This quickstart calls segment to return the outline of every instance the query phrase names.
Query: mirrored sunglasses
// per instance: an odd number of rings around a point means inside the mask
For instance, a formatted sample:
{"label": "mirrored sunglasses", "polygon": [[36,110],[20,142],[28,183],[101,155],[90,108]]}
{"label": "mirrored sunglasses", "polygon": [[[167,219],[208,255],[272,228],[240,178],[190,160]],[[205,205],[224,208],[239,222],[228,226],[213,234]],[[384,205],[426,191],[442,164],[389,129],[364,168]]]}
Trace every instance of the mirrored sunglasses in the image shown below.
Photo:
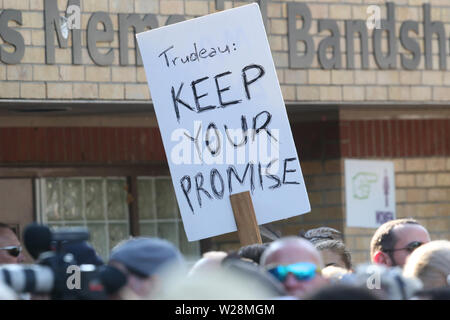
{"label": "mirrored sunglasses", "polygon": [[320,270],[316,265],[312,263],[301,262],[298,263],[287,265],[268,266],[267,271],[280,281],[284,282],[286,278],[289,273],[293,274],[297,279],[301,281],[313,279]]}

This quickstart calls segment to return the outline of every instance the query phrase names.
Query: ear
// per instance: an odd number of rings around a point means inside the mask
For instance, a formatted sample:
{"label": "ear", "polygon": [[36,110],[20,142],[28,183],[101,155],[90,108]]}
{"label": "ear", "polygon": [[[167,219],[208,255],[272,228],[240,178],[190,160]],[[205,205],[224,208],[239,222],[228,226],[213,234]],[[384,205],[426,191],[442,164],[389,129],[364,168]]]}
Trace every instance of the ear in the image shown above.
{"label": "ear", "polygon": [[372,258],[372,261],[377,264],[381,264],[389,266],[393,265],[392,264],[391,260],[387,254],[381,251],[376,251]]}

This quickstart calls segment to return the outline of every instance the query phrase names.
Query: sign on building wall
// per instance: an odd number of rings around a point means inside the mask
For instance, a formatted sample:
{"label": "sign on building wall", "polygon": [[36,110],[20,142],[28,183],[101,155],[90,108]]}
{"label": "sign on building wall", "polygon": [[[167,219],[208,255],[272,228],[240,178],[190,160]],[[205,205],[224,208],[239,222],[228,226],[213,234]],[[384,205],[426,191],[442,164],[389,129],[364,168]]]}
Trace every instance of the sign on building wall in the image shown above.
{"label": "sign on building wall", "polygon": [[252,4],[141,33],[137,37],[176,194],[187,237],[191,241],[197,240],[237,230],[229,198],[231,194],[250,191],[259,225],[309,212],[310,206],[284,103],[258,5]]}
{"label": "sign on building wall", "polygon": [[395,197],[395,185],[394,166],[393,162],[387,161],[357,160],[345,159],[345,181],[346,201],[347,227],[357,227],[376,228],[385,222],[396,218],[395,210],[396,206]]}
{"label": "sign on building wall", "polygon": [[[386,2],[384,6],[374,5],[355,5],[353,9],[343,7],[336,16],[348,17],[347,11],[359,12],[363,10],[365,19],[323,19],[314,17],[310,5],[316,5],[312,0],[310,4],[296,1],[287,1],[287,28],[289,63],[291,69],[312,69],[315,54],[322,69],[369,69],[370,53],[380,70],[399,69],[414,70],[421,69],[420,64],[423,55],[425,69],[432,70],[436,68],[434,64],[439,60],[439,70],[447,70],[448,45],[445,24],[448,19],[443,21],[433,21],[432,16],[432,6],[427,3],[422,4],[421,20],[415,19],[400,22],[395,12],[405,7],[396,8],[395,2]],[[133,63],[129,60],[129,49],[128,34],[130,27],[136,32],[158,28],[161,20],[156,14],[147,11],[144,15],[136,13],[124,12],[113,18],[110,14],[102,10],[91,12],[92,5],[85,9],[87,5],[79,0],[68,0],[66,9],[56,0],[45,0],[43,3],[44,11],[42,24],[45,32],[45,64],[56,64],[56,48],[67,48],[72,45],[72,64],[79,65],[89,63],[83,60],[82,44],[86,43],[86,49],[92,62],[100,66],[113,65],[115,60],[115,53],[113,42],[118,40],[119,48],[119,62],[122,67]],[[27,11],[8,8],[0,12],[0,38],[10,50],[6,50],[0,45],[0,62],[7,64],[19,64],[24,57],[28,46],[19,26],[30,28],[30,23],[40,25],[40,22],[30,21]],[[174,14],[167,17],[166,25],[185,20],[185,15]],[[266,0],[258,0],[262,7],[264,21],[268,26],[269,20]],[[216,10],[223,10],[224,1],[215,1]],[[140,55],[135,55],[134,64],[140,66],[141,62]],[[82,31],[81,15],[87,19],[87,24]],[[386,18],[382,19],[380,10],[386,8]],[[114,27],[113,20],[118,21],[118,33]],[[133,5],[133,0],[123,0],[122,2]],[[317,33],[313,33],[313,19],[316,26]],[[432,58],[436,54],[435,45],[439,55],[438,59]],[[437,38],[436,46],[432,41],[436,34]],[[360,40],[358,48],[355,40],[357,36]],[[192,6],[188,1],[184,1],[186,7]],[[40,40],[33,39],[33,43],[40,43]],[[304,21],[299,29],[299,20]],[[315,41],[314,37],[319,37],[321,41]],[[64,15],[60,16],[60,11],[65,11]],[[276,34],[281,34],[281,30],[277,30]],[[330,5],[330,12],[335,9]],[[98,3],[99,9],[104,7]],[[275,25],[281,25],[278,20]],[[299,47],[305,48],[300,52]],[[410,17],[414,17],[413,10]],[[324,6],[329,5],[324,1]]]}

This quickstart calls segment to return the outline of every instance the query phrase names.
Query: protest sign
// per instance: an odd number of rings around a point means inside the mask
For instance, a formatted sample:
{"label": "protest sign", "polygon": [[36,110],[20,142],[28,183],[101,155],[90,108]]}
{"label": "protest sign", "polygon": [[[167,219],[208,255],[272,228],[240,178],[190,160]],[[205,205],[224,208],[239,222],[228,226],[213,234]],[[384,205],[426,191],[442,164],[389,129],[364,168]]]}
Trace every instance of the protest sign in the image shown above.
{"label": "protest sign", "polygon": [[382,224],[388,221],[396,218],[395,207],[396,207],[395,190],[394,163],[389,161],[363,160],[345,159],[345,181],[347,217],[347,226],[352,227],[378,228]]}
{"label": "protest sign", "polygon": [[299,161],[259,8],[257,4],[251,4],[140,33],[137,38],[173,182],[176,195],[188,240],[193,241],[237,230],[229,197],[233,194],[250,190],[258,224],[263,224],[309,212],[310,206]]}

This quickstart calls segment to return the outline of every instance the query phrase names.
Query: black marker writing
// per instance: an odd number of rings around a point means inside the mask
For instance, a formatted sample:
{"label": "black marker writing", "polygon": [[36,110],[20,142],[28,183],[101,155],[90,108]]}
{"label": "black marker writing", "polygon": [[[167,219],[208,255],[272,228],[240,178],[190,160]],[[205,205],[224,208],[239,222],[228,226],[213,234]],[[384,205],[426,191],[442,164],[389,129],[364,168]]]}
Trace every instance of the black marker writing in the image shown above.
{"label": "black marker writing", "polygon": [[[222,199],[225,191],[224,181],[222,177],[217,169],[213,169],[211,170],[210,179],[211,188],[213,192],[213,193],[217,199]],[[216,177],[218,177],[220,181],[220,187],[221,187],[220,191],[217,190],[216,185]]]}
{"label": "black marker writing", "polygon": [[295,158],[288,158],[284,160],[283,180],[283,184],[299,184],[299,182],[291,181],[286,181],[286,173],[291,173],[296,172],[296,169],[291,170],[287,170],[287,163],[291,161],[295,161],[297,159]]}
{"label": "black marker writing", "polygon": [[[205,199],[213,200],[216,199],[218,200],[223,199],[226,187],[224,183],[228,184],[228,191],[231,195],[233,191],[233,184],[237,182],[242,186],[247,186],[253,194],[256,189],[255,178],[259,178],[259,183],[258,185],[261,190],[265,190],[265,183],[271,183],[268,187],[269,191],[280,188],[284,186],[300,184],[299,182],[291,181],[287,181],[286,174],[298,171],[294,169],[288,169],[288,163],[297,160],[292,157],[283,160],[284,165],[282,178],[276,174],[270,174],[270,168],[280,159],[273,159],[267,164],[260,163],[254,164],[248,161],[242,174],[239,173],[237,168],[233,165],[229,165],[226,170],[222,175],[218,169],[212,168],[209,172],[209,179],[205,180],[206,174],[199,172],[192,178],[195,182],[196,203],[201,209]],[[180,179],[180,186],[188,204],[193,214],[195,213],[193,204],[189,196],[192,191],[192,180],[190,176],[186,175]],[[225,183],[224,175],[226,175],[227,181]],[[258,173],[254,172],[257,166]]]}
{"label": "black marker writing", "polygon": [[[205,48],[198,48],[197,43],[194,42],[192,51],[180,55],[176,54],[172,54],[175,49],[175,45],[172,45],[162,51],[158,56],[159,58],[164,57],[165,66],[168,68],[177,66],[177,61],[181,61],[181,64],[185,64],[196,61],[200,62],[205,59],[212,58],[220,54],[231,54],[231,50],[228,44],[223,45],[219,45],[215,47]],[[236,44],[232,43],[233,51],[237,50]]]}
{"label": "black marker writing", "polygon": [[198,173],[195,177],[196,188],[198,201],[200,207],[202,207],[202,202],[200,192],[201,191],[206,194],[206,196],[210,199],[212,199],[212,196],[203,188],[204,178],[202,173]]}
{"label": "black marker writing", "polygon": [[[185,91],[183,82],[177,86],[171,86],[171,95],[177,121],[180,122],[180,104],[189,110],[198,113],[215,109],[219,107],[223,108],[231,105],[235,105],[241,103],[243,99],[233,99],[229,97],[233,93],[231,86],[224,86],[221,80],[225,81],[225,77],[232,77],[233,73],[230,71],[225,71],[212,77],[208,76],[204,76],[194,80],[191,83],[191,93]],[[250,87],[265,75],[263,66],[252,64],[244,67],[241,72],[242,82],[247,99],[251,100]],[[202,92],[201,87],[202,84],[208,87],[206,83],[213,80],[210,78],[214,78],[215,90],[215,95],[217,98],[217,104],[212,104],[205,106],[201,104],[201,99],[207,97],[211,92]],[[254,76],[252,70],[256,70],[257,74]],[[229,96],[225,99],[224,95]],[[234,92],[240,92],[235,89]]]}

